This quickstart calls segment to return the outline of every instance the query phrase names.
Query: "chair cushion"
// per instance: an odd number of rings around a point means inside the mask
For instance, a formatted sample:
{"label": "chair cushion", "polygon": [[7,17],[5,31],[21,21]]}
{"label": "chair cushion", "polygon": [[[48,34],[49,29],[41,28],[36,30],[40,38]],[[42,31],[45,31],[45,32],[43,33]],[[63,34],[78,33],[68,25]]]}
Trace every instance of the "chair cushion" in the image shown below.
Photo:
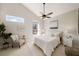
{"label": "chair cushion", "polygon": [[66,55],[71,56],[79,56],[79,48],[69,47],[65,47],[65,51]]}
{"label": "chair cushion", "polygon": [[74,38],[72,41],[72,47],[77,48],[79,48],[79,38]]}

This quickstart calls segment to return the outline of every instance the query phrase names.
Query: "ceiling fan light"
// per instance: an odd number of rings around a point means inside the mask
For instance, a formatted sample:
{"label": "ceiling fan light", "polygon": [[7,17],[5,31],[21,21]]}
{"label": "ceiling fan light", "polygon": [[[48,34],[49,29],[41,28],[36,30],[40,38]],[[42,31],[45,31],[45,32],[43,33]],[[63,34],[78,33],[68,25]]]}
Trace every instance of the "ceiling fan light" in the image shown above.
{"label": "ceiling fan light", "polygon": [[42,20],[46,20],[44,19],[46,18],[42,19]]}

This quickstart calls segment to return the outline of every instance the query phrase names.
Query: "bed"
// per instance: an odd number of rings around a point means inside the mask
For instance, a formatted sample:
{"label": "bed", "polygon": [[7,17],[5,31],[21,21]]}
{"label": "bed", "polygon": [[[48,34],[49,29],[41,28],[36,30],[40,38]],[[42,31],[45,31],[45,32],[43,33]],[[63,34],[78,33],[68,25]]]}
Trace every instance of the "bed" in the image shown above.
{"label": "bed", "polygon": [[60,38],[57,34],[57,36],[53,36],[52,38],[52,36],[50,37],[43,35],[41,36],[35,36],[35,39],[34,44],[36,45],[42,49],[45,55],[49,56],[53,53],[51,52],[54,52],[54,47],[55,49],[57,45],[60,44]]}

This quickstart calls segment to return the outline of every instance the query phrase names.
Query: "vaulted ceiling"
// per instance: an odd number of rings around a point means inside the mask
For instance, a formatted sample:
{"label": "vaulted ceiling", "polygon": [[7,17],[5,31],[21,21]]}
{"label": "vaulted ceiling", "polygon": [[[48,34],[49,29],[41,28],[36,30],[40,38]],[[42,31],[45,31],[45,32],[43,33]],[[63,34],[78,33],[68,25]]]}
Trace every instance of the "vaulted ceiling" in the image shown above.
{"label": "vaulted ceiling", "polygon": [[[57,15],[62,14],[69,11],[79,8],[79,3],[46,3],[46,14],[50,12],[52,12],[54,13],[50,16],[52,17]],[[43,4],[41,3],[23,3],[23,5],[34,13],[38,16],[40,17],[41,16],[41,12],[43,12]]]}

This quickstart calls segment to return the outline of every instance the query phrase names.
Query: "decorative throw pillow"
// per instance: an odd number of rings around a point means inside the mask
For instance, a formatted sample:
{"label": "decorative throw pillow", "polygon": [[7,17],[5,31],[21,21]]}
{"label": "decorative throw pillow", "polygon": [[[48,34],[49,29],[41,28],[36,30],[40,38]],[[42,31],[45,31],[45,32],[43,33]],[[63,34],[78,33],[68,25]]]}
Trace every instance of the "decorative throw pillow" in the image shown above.
{"label": "decorative throw pillow", "polygon": [[12,41],[18,40],[18,35],[11,35],[11,38],[14,40]]}

